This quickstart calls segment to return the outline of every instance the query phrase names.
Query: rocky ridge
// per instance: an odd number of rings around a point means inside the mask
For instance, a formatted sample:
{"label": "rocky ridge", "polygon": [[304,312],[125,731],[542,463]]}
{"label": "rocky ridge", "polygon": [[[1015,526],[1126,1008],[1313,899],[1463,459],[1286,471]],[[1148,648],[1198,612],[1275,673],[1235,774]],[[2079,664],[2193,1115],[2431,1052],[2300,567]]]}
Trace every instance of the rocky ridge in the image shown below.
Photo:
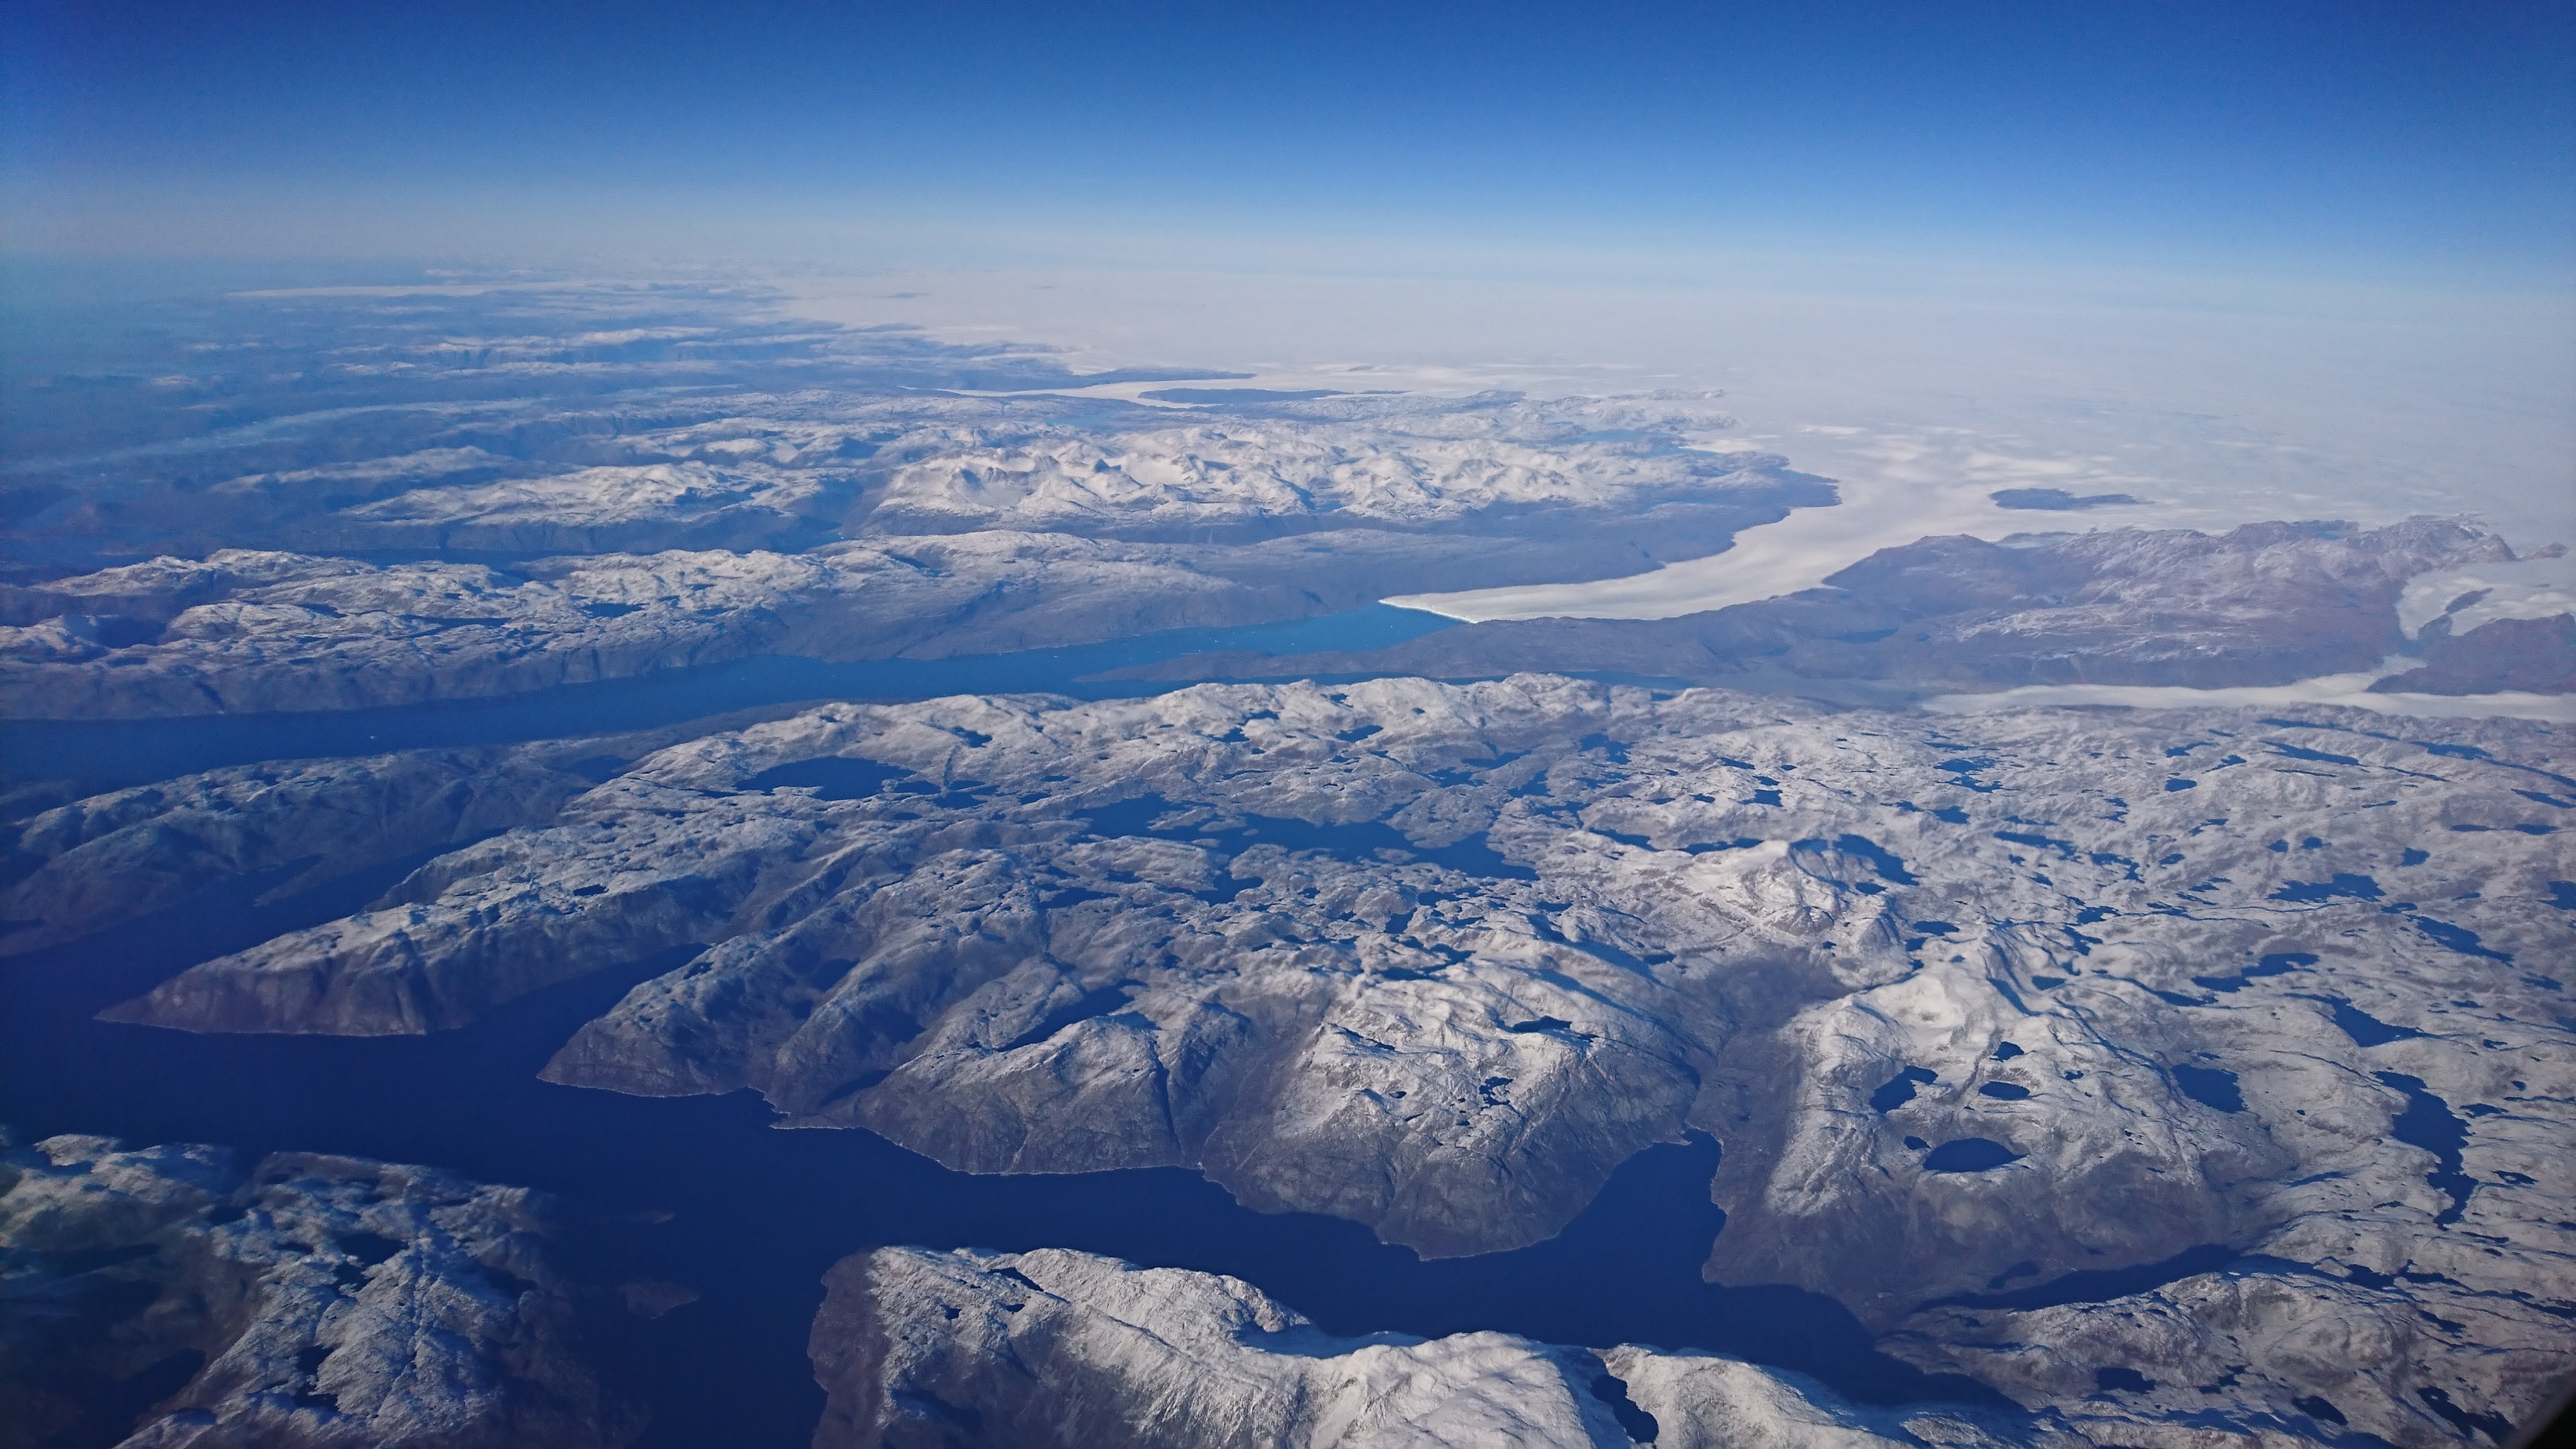
{"label": "rocky ridge", "polygon": [[[1949,721],[1528,677],[1487,685],[1209,686],[1141,702],[962,698],[888,707],[842,705],[670,747],[527,827],[432,862],[376,909],[192,969],[116,1014],[196,1030],[395,1032],[443,1028],[564,975],[694,942],[716,943],[583,1029],[546,1070],[554,1080],[655,1094],[756,1089],[800,1125],[865,1125],[960,1169],[1031,1172],[1195,1164],[1249,1205],[1350,1216],[1429,1255],[1495,1250],[1556,1232],[1627,1155],[1696,1127],[1724,1141],[1713,1278],[1788,1282],[1837,1296],[1906,1355],[2065,1403],[2073,1396],[2171,1393],[2248,1422],[2297,1419],[2309,1397],[2398,1444],[2449,1431],[2440,1403],[2486,1415],[2537,1400],[2564,1349],[2576,1275],[2552,1202],[2573,1189],[2564,960],[2575,893],[2560,827],[2576,800],[2558,731],[2501,720],[2412,727],[2339,712],[2050,712]],[[2034,1313],[2084,1321],[2035,1358],[2010,1326]],[[2319,1352],[2319,1321],[2386,1337],[2381,1354]],[[2139,1290],[2085,1278],[2112,1268],[2146,1273]],[[2234,1296],[2242,1311],[2149,1310]],[[2366,1376],[2390,1352],[2420,1368]]]}
{"label": "rocky ridge", "polygon": [[1250,1284],[1216,1275],[1134,1265],[1062,1249],[1005,1254],[889,1248],[847,1259],[831,1272],[811,1351],[829,1398],[816,1449],[976,1445],[1307,1446],[1603,1446],[1741,1443],[1868,1449],[1925,1443],[1965,1449],[2025,1443],[2082,1446],[2082,1440],[1968,1410],[1863,1410],[1809,1380],[1733,1360],[1625,1346],[1598,1353],[1488,1331],[1427,1341],[1395,1333],[1336,1339]]}
{"label": "rocky ridge", "polygon": [[13,1307],[0,1339],[0,1442],[117,1442],[135,1449],[229,1449],[233,1446],[416,1446],[433,1449],[625,1445],[643,1428],[639,1413],[606,1393],[584,1357],[586,1303],[549,1257],[553,1208],[528,1190],[483,1186],[435,1170],[288,1152],[244,1164],[225,1149],[190,1145],[130,1149],[106,1138],[60,1136],[0,1153],[0,1287]]}

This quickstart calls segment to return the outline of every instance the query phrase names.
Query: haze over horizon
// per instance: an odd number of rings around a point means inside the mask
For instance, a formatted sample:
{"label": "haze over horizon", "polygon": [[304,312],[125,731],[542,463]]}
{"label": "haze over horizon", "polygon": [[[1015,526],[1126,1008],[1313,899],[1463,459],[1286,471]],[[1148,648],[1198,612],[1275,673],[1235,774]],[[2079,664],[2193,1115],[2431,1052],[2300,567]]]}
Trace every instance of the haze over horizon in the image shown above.
{"label": "haze over horizon", "polygon": [[732,275],[777,286],[808,316],[1067,346],[1075,366],[1202,365],[1308,386],[1355,365],[1387,370],[1371,386],[1592,391],[1724,386],[1762,443],[1840,475],[1879,467],[1887,435],[1920,460],[1931,428],[1984,438],[1953,452],[2142,477],[2141,496],[2215,495],[2258,517],[2473,512],[2526,547],[2576,535],[2566,459],[2576,451],[2571,104],[2576,22],[2551,5],[2159,6],[2040,12],[2008,5],[1494,7],[1471,15],[1349,6],[1262,8],[776,5],[738,13],[668,5],[521,9],[19,4],[7,77],[10,306],[85,294],[508,276]]}

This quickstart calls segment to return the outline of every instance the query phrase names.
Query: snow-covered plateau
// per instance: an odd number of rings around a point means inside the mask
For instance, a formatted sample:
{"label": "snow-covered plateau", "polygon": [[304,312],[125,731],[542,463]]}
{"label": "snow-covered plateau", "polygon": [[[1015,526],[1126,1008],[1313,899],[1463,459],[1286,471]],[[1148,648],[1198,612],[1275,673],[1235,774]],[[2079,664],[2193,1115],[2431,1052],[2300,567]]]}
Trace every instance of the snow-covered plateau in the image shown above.
{"label": "snow-covered plateau", "polygon": [[[1720,550],[1734,529],[1832,498],[1825,485],[1743,461],[1669,450],[1640,460],[1641,477],[1603,484],[1561,456],[1557,473],[1532,464],[1528,445],[1443,444],[1451,477],[1416,478],[1384,450],[1353,446],[1352,479],[1306,481],[1350,496],[1320,501],[1295,486],[1214,494],[1166,529],[1163,504],[1141,507],[1138,529],[1112,526],[1125,506],[1181,494],[1092,480],[1101,523],[1045,488],[973,516],[942,504],[924,537],[885,532],[876,521],[800,552],[709,549],[386,562],[271,549],[225,548],[0,587],[0,717],[64,719],[347,709],[524,692],[776,653],[844,660],[996,653],[1099,641],[1174,628],[1271,622],[1361,607],[1409,581],[1617,571],[1661,549]],[[739,511],[719,476],[696,463],[591,468],[559,478],[407,492],[357,510],[388,530],[375,546],[610,550],[656,537],[628,524],[690,506]],[[1184,451],[1157,456],[1170,470],[1199,467],[1187,435],[1141,439]],[[909,469],[965,467],[951,451]],[[1625,456],[1646,444],[1573,444]],[[1000,483],[964,493],[992,504]]]}
{"label": "snow-covered plateau", "polygon": [[621,388],[568,397],[488,349],[435,346],[391,374],[329,375],[346,406],[291,392],[272,400],[281,415],[200,437],[16,463],[0,481],[23,555],[0,583],[0,718],[82,719],[349,709],[518,693],[778,653],[834,660],[986,654],[1103,641],[1168,629],[1294,620],[1358,608],[1405,589],[1608,577],[1724,550],[1737,531],[1836,502],[1833,487],[1767,454],[1696,447],[1731,424],[1710,393],[1659,393],[1613,398],[1362,396],[1243,406],[1175,407],[1043,393],[984,397],[951,390],[1010,380],[958,370],[933,389],[868,352],[904,339],[796,336],[790,349],[859,346],[860,359],[811,359],[840,385],[729,363],[717,388],[663,354],[714,345],[703,330],[641,331],[608,349],[633,356]]}
{"label": "snow-covered plateau", "polygon": [[[1342,391],[1392,374],[1278,377],[1149,366],[1078,372],[1051,349],[783,317],[781,293],[705,281],[247,295],[80,336],[13,373],[0,419],[0,728],[14,748],[0,793],[0,1069],[31,1132],[0,1145],[0,1444],[598,1446],[685,1441],[757,1396],[755,1440],[844,1445],[1758,1445],[1792,1449],[2419,1449],[2505,1440],[2576,1361],[2576,629],[2566,557],[2463,517],[2282,522],[2213,482],[1930,451],[1841,485],[1752,445],[1711,391],[1575,397]],[[699,1282],[594,1283],[626,1251],[679,1254]]]}
{"label": "snow-covered plateau", "polygon": [[[797,1126],[865,1126],[957,1169],[1010,1174],[1192,1165],[1252,1207],[1345,1216],[1430,1256],[1510,1249],[1561,1230],[1627,1157],[1698,1130],[1723,1142],[1709,1276],[1830,1293],[1907,1360],[1976,1377],[2039,1409],[2424,1443],[2537,1404],[2568,1353],[2576,1078],[2565,983],[2576,882],[2563,831],[2576,794],[2562,731],[2515,721],[2390,722],[2361,712],[2069,711],[1945,718],[1525,676],[1459,688],[1423,681],[1200,687],[1134,702],[967,696],[899,706],[833,705],[591,766],[606,782],[570,798],[550,775],[511,795],[522,823],[431,861],[369,910],[194,967],[109,1015],[188,1031],[395,1034],[450,1029],[549,982],[699,942],[704,949],[577,1031],[545,1070],[552,1081],[660,1096],[753,1088]],[[223,785],[186,782],[60,807],[23,827],[27,882],[149,879],[163,819]],[[408,773],[381,761],[345,772],[338,811],[313,811],[317,845]],[[263,823],[269,857],[295,858],[295,809]],[[2130,1289],[2088,1291],[2089,1275],[2153,1268]]]}

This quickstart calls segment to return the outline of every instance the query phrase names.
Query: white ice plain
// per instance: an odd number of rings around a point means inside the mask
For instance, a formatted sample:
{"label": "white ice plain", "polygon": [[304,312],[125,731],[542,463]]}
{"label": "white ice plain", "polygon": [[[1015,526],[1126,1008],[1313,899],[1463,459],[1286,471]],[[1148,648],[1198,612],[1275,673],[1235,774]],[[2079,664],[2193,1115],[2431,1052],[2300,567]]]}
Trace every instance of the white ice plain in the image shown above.
{"label": "white ice plain", "polygon": [[2132,493],[2142,484],[2098,461],[2025,457],[1994,451],[1988,442],[1953,430],[1950,437],[1879,436],[1855,444],[1848,430],[1811,429],[1793,444],[1793,459],[1839,454],[1864,466],[1827,468],[1843,498],[1839,507],[1798,509],[1779,522],[1745,530],[1727,551],[1620,578],[1576,584],[1527,586],[1393,597],[1384,602],[1472,622],[1549,617],[1660,619],[1724,608],[1818,587],[1831,574],[1878,551],[1938,535],[1968,535],[1991,540],[2080,526],[2173,526],[2175,510],[2151,501],[2086,509],[2080,515],[2002,508],[1989,495],[2005,488],[2055,486],[2077,494]]}
{"label": "white ice plain", "polygon": [[2576,696],[2515,692],[2454,696],[2406,692],[2372,693],[2369,686],[2394,670],[2318,676],[2281,685],[2219,688],[2079,684],[2026,686],[1996,692],[1939,695],[1921,701],[1918,707],[1935,714],[1968,715],[2075,706],[2113,706],[2146,709],[2200,708],[2273,709],[2302,705],[2348,706],[2391,715],[2437,718],[2517,718],[2563,723],[2576,722]]}

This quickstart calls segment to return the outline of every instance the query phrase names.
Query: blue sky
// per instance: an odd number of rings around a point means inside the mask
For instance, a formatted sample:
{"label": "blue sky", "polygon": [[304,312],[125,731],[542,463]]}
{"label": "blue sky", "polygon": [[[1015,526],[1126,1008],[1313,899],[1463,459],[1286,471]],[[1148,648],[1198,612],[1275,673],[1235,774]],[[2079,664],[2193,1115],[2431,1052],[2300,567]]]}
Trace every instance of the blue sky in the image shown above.
{"label": "blue sky", "polygon": [[503,252],[817,254],[852,236],[958,237],[1041,250],[1054,238],[1351,238],[1571,253],[1622,247],[1895,253],[2564,283],[2576,207],[2576,9],[2564,5],[2311,3],[1355,5],[383,4],[16,4],[7,67],[9,248],[44,252],[477,255]]}

